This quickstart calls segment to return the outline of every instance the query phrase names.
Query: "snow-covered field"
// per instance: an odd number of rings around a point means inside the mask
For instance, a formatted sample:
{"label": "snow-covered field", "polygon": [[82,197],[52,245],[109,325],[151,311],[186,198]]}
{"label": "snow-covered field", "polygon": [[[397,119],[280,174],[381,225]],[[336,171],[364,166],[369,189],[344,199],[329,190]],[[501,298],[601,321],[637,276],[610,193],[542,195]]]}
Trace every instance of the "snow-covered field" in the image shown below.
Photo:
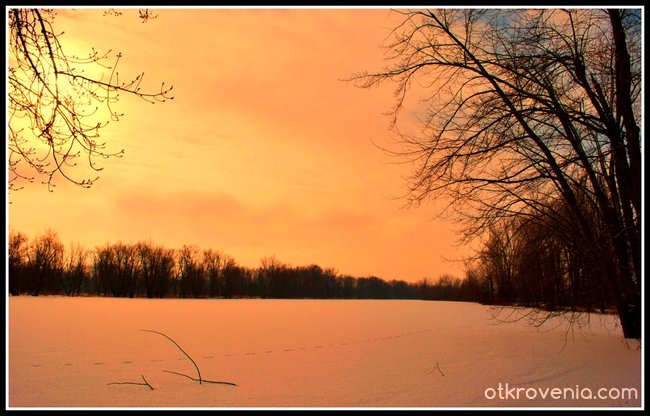
{"label": "snow-covered field", "polygon": [[[212,300],[33,297],[8,297],[8,403],[10,408],[33,407],[258,407],[500,407],[641,406],[641,351],[636,344],[626,345],[613,317],[591,316],[589,327],[573,335],[553,321],[538,329],[520,323],[498,324],[489,318],[489,307],[471,303],[377,300]],[[194,366],[172,342],[160,335],[140,329],[159,331],[171,337],[196,362],[204,380],[232,382],[238,386],[198,383],[165,370],[196,377]],[[142,375],[150,385],[108,383],[143,383]],[[635,389],[638,396],[630,398],[630,388]]]}

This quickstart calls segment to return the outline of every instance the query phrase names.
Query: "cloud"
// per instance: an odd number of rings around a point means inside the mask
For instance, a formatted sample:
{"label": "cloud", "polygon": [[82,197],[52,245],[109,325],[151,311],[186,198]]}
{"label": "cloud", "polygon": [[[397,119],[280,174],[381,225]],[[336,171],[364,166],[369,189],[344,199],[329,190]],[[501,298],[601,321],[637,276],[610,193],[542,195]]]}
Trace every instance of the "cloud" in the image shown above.
{"label": "cloud", "polygon": [[452,234],[439,223],[422,221],[423,212],[396,210],[392,215],[383,207],[369,207],[324,206],[319,211],[312,202],[302,208],[298,201],[257,202],[244,200],[223,192],[216,193],[189,191],[167,193],[130,190],[115,199],[113,217],[120,219],[114,233],[126,242],[150,239],[169,248],[178,248],[187,243],[203,248],[213,248],[227,253],[246,266],[255,267],[263,256],[274,255],[281,261],[293,265],[318,264],[324,267],[334,267],[342,273],[360,276],[375,275],[386,279],[395,278],[413,280],[428,276],[437,276],[441,267],[453,274],[456,266],[442,261],[441,255],[452,257],[456,255],[445,246]]}
{"label": "cloud", "polygon": [[140,190],[123,193],[116,197],[114,203],[114,216],[122,221],[117,227],[119,233],[133,239],[152,238],[168,246],[179,246],[183,244],[196,244],[200,246],[226,249],[228,246],[285,250],[292,247],[317,247],[365,238],[378,221],[370,215],[360,211],[338,208],[318,212],[303,210],[287,202],[263,203],[244,202],[229,194],[185,191],[165,194]]}

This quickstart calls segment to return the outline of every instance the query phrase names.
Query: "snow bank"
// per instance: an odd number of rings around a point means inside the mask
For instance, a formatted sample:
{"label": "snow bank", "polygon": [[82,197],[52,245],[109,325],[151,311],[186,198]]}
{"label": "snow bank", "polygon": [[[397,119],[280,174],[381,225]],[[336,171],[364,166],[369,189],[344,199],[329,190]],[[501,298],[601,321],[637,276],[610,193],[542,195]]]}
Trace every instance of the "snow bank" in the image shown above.
{"label": "snow bank", "polygon": [[[52,297],[12,297],[8,298],[8,401],[10,408],[35,407],[213,407],[272,408],[281,407],[554,407],[641,407],[641,349],[626,344],[614,317],[594,315],[581,333],[572,333],[554,320],[537,329],[520,323],[500,324],[490,319],[489,307],[472,303],[380,300],[223,300],[79,298]],[[173,371],[197,377],[192,363],[167,338],[140,329],[159,331],[174,339],[198,364],[203,379],[236,383],[237,387],[198,383],[166,371]],[[134,384],[108,384],[119,382],[141,383],[143,375],[154,389]]]}

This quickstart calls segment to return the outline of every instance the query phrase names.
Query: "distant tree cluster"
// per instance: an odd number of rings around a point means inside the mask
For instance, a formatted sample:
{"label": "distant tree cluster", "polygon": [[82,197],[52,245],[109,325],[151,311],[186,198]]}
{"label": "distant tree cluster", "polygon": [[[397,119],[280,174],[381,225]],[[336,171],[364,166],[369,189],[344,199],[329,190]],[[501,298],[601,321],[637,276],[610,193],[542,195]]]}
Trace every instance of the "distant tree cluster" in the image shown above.
{"label": "distant tree cluster", "polygon": [[[616,309],[612,283],[599,267],[598,253],[603,249],[599,246],[607,244],[606,230],[601,230],[600,237],[594,240],[581,239],[572,228],[568,211],[567,220],[561,224],[542,215],[525,217],[517,216],[492,227],[481,251],[468,268],[466,280],[475,282],[480,289],[478,299],[484,303],[499,304],[513,304],[538,307],[545,310],[590,311],[603,312]],[[604,224],[597,224],[595,215],[591,220],[593,229],[603,228]]]}
{"label": "distant tree cluster", "polygon": [[291,266],[281,262],[273,256],[262,258],[258,269],[241,266],[230,256],[212,249],[203,250],[189,244],[176,251],[147,241],[128,244],[117,242],[88,250],[77,244],[66,250],[57,233],[51,230],[31,240],[24,233],[11,230],[9,234],[9,293],[14,296],[27,294],[36,296],[51,294],[72,296],[81,295],[160,298],[170,297],[189,298],[234,298],[247,297],[270,298],[305,298],[328,299],[338,298],[361,299],[412,299],[473,301],[479,299],[471,296],[479,291],[471,289],[460,279],[445,276],[435,283],[425,279],[418,283],[411,283],[400,280],[387,281],[377,277],[355,277],[339,274],[336,270],[315,265]]}
{"label": "distant tree cluster", "polygon": [[485,298],[481,296],[484,289],[481,282],[477,279],[470,278],[460,279],[444,273],[435,283],[425,278],[417,284],[418,298],[425,300],[449,300],[487,303]]}

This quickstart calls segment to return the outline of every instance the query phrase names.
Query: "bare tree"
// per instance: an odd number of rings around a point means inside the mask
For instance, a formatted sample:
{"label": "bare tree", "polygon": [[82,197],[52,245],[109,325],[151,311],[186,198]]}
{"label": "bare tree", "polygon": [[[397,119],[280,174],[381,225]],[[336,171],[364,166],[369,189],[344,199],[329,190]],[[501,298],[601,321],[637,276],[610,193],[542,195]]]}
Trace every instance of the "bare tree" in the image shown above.
{"label": "bare tree", "polygon": [[[58,175],[75,184],[89,188],[99,176],[93,177],[102,168],[95,163],[97,159],[122,156],[123,151],[108,151],[104,142],[99,142],[100,130],[108,124],[108,120],[117,121],[123,115],[114,109],[113,105],[118,102],[120,93],[133,95],[152,103],[173,99],[170,94],[173,87],[162,84],[159,90],[148,91],[142,90],[143,72],[130,80],[120,79],[117,67],[123,54],[110,51],[101,53],[93,49],[86,57],[67,55],[61,42],[63,32],[57,31],[54,24],[57,11],[49,9],[25,9],[13,8],[8,10],[9,58],[8,83],[8,128],[9,188],[14,190],[22,188],[19,184],[24,181],[33,182],[36,176],[44,177],[49,190],[54,186],[54,178]],[[71,174],[71,168],[77,165],[82,157],[93,173],[89,178]],[[143,22],[156,17],[147,10],[140,10],[140,17]],[[103,106],[109,113],[105,117],[97,111]],[[122,14],[111,8],[111,14]]]}
{"label": "bare tree", "polygon": [[140,242],[136,244],[136,248],[140,278],[145,290],[146,296],[149,298],[158,297],[162,298],[166,295],[168,283],[173,272],[174,264],[174,251],[161,246],[157,246],[150,242]]}
{"label": "bare tree", "polygon": [[9,293],[12,295],[21,295],[25,290],[25,284],[24,280],[26,276],[25,270],[27,266],[28,258],[28,252],[27,254],[29,240],[26,234],[18,231],[10,230],[8,238],[8,253]]}
{"label": "bare tree", "polygon": [[203,267],[208,280],[208,297],[217,297],[221,292],[222,271],[226,260],[225,256],[217,251],[210,249],[203,250]]}
{"label": "bare tree", "polygon": [[247,270],[241,266],[238,265],[235,259],[228,256],[224,260],[222,271],[222,279],[223,283],[222,290],[222,295],[226,298],[231,298],[238,297],[246,293],[244,291],[249,276]]}
{"label": "bare tree", "polygon": [[116,269],[116,289],[119,294],[116,296],[127,296],[131,298],[135,297],[138,290],[140,268],[135,245],[119,242],[113,245],[113,249]]}
{"label": "bare tree", "polygon": [[28,262],[26,283],[28,283],[28,292],[34,296],[37,296],[42,293],[58,293],[58,283],[60,282],[63,271],[64,255],[64,245],[60,240],[58,234],[49,228],[44,234],[34,239],[29,246],[27,253]]}
{"label": "bare tree", "polygon": [[65,294],[69,296],[79,295],[83,286],[85,280],[88,274],[87,272],[88,266],[87,264],[89,253],[80,243],[75,244],[71,243],[69,253],[66,260],[65,269],[63,270],[61,283]]}
{"label": "bare tree", "polygon": [[111,294],[116,297],[134,297],[138,291],[141,275],[139,258],[136,245],[127,244],[119,242],[112,244],[108,244],[104,247],[97,247],[93,261],[93,270],[97,292],[104,295]]}
{"label": "bare tree", "polygon": [[262,293],[264,297],[284,297],[287,287],[285,268],[283,264],[279,261],[275,255],[264,256],[260,261],[260,266],[258,269],[257,276],[261,287]]}
{"label": "bare tree", "polygon": [[103,247],[96,247],[92,263],[92,270],[94,282],[94,287],[97,294],[106,296],[112,292],[111,288],[115,279],[115,274],[114,256],[112,246],[108,243]]}
{"label": "bare tree", "polygon": [[180,297],[201,297],[205,294],[206,288],[206,282],[204,265],[201,259],[201,252],[198,247],[191,245],[184,245],[179,252],[178,259],[178,267],[180,290]]}
{"label": "bare tree", "polygon": [[515,285],[515,263],[517,247],[517,241],[506,223],[499,226],[491,226],[488,232],[488,239],[485,244],[480,256],[484,264],[483,267],[486,280],[491,287],[494,297],[493,301],[500,303],[516,303],[518,300]]}
{"label": "bare tree", "polygon": [[[388,80],[396,82],[396,104],[392,112],[394,124],[415,85],[422,91],[423,129],[419,134],[398,131],[400,148],[390,151],[414,164],[407,197],[412,205],[441,195],[450,196],[468,239],[479,235],[505,218],[542,215],[562,223],[572,221],[572,239],[584,250],[598,240],[592,259],[605,277],[626,338],[641,338],[641,159],[640,154],[641,10],[554,9],[518,10],[498,9],[404,10],[404,21],[395,29],[389,66],[378,72],[357,74],[351,78],[366,88]],[[582,210],[581,197],[592,207],[608,238],[600,239],[601,231]],[[553,209],[560,201],[566,209],[564,217]]]}

